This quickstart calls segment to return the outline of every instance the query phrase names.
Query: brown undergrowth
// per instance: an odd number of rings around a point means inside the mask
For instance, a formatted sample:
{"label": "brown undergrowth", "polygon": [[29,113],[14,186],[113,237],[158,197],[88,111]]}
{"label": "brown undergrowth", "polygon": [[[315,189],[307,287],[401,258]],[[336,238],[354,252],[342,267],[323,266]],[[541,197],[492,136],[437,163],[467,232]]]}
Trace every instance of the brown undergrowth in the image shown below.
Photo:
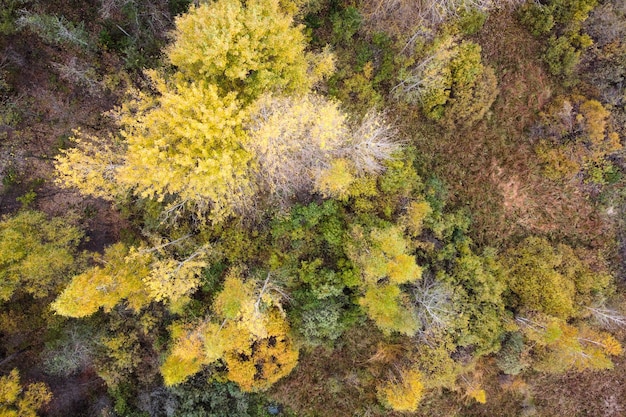
{"label": "brown undergrowth", "polygon": [[377,330],[363,326],[357,326],[349,331],[342,338],[342,343],[333,350],[321,347],[301,352],[298,365],[290,375],[277,383],[270,392],[270,397],[279,402],[288,405],[293,412],[302,417],[327,415],[340,416],[365,416],[374,417],[407,415],[400,413],[393,413],[379,405],[376,398],[376,385],[385,378],[387,372],[405,353],[401,345],[395,345],[382,341],[382,334]]}
{"label": "brown undergrowth", "polygon": [[473,39],[481,45],[484,63],[493,67],[498,78],[499,95],[484,120],[465,130],[446,131],[421,117],[416,109],[402,104],[396,105],[396,112],[407,135],[412,138],[422,156],[423,171],[442,177],[449,187],[451,205],[458,208],[467,208],[473,217],[473,237],[480,245],[501,246],[512,236],[532,234],[545,234],[594,247],[602,247],[608,234],[593,205],[584,192],[580,183],[558,183],[544,178],[528,133],[535,123],[538,112],[549,102],[556,84],[547,74],[541,63],[542,44],[522,27],[510,11],[499,11],[491,14],[482,30]]}

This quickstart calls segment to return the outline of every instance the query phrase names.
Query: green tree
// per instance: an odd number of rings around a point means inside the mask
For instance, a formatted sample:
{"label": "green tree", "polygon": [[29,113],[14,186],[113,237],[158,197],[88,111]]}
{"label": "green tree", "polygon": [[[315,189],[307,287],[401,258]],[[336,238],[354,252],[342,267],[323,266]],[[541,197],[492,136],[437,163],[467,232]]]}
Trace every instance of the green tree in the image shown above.
{"label": "green tree", "polygon": [[557,318],[566,319],[579,315],[584,306],[589,304],[596,298],[601,298],[612,280],[608,274],[594,272],[578,258],[573,250],[565,245],[552,246],[546,239],[535,237],[529,237],[523,241],[516,247],[507,252],[502,261],[506,268],[508,286],[514,297],[511,301],[512,306],[521,311],[540,312]]}
{"label": "green tree", "polygon": [[427,117],[449,125],[469,126],[482,118],[493,102],[498,93],[496,79],[492,69],[481,64],[481,47],[472,41],[460,41],[453,35],[445,34],[436,38],[433,42],[417,52],[410,62],[416,61],[400,73],[399,83],[393,90],[395,95],[412,104],[419,104]]}

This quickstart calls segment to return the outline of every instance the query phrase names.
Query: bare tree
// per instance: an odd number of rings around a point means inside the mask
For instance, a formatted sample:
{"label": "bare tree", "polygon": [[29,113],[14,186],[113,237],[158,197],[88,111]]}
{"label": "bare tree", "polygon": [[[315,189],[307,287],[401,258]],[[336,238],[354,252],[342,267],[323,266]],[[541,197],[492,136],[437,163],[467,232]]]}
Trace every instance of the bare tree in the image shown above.
{"label": "bare tree", "polygon": [[443,329],[449,326],[455,314],[454,308],[452,304],[452,291],[444,284],[438,281],[430,274],[425,274],[423,278],[415,284],[413,291],[413,299],[416,309],[416,316],[421,329],[419,332],[422,336],[434,329]]}

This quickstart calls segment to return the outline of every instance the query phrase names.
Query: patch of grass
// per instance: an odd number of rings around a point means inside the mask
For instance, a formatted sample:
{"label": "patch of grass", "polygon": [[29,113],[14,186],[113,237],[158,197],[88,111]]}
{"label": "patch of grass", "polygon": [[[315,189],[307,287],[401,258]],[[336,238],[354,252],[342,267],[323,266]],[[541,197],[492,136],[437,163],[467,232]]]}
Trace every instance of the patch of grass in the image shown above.
{"label": "patch of grass", "polygon": [[20,183],[20,179],[21,177],[19,171],[15,167],[11,165],[5,169],[2,179],[2,183],[5,188],[10,188]]}

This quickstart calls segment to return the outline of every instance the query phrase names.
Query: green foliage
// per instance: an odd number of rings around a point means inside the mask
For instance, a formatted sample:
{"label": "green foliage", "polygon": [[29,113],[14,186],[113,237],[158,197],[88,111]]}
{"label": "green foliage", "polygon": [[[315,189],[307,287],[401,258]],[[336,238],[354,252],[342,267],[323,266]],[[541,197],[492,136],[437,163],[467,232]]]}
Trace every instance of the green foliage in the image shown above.
{"label": "green foliage", "polygon": [[511,300],[512,306],[521,312],[527,311],[538,312],[566,320],[581,314],[581,309],[603,294],[610,282],[610,277],[605,273],[594,273],[585,263],[580,260],[572,249],[566,245],[562,244],[554,246],[544,239],[535,237],[529,237],[523,241],[515,248],[508,251],[502,261],[507,267],[508,286],[514,296]]}
{"label": "green foliage", "polygon": [[301,317],[300,321],[296,323],[295,329],[301,333],[306,343],[313,346],[320,345],[330,345],[341,336],[348,326],[345,317],[345,311],[341,303],[332,298],[328,298],[300,307]]}
{"label": "green foliage", "polygon": [[452,290],[450,310],[459,312],[458,316],[448,324],[447,332],[453,336],[455,344],[462,346],[473,346],[476,355],[484,355],[498,350],[500,346],[500,341],[504,328],[503,318],[506,317],[504,301],[502,297],[505,287],[504,278],[499,264],[493,251],[487,250],[481,255],[476,254],[471,248],[471,241],[465,237],[447,245],[436,255],[438,258],[435,270],[437,280],[446,283]]}
{"label": "green foliage", "polygon": [[359,29],[363,20],[357,8],[350,6],[346,8],[335,12],[329,17],[332,25],[334,43],[339,43],[348,44],[352,42],[352,39]]}
{"label": "green foliage", "polygon": [[597,0],[551,0],[542,4],[530,2],[526,3],[520,10],[519,16],[522,23],[529,28],[534,36],[544,36],[551,33],[543,58],[546,63],[551,74],[556,76],[571,77],[580,60],[581,52],[593,44],[591,38],[582,32],[582,24],[588,18],[590,11],[597,5]]}
{"label": "green foliage", "polygon": [[523,360],[522,355],[525,349],[523,334],[519,332],[512,332],[507,334],[502,344],[502,347],[496,356],[498,368],[504,373],[508,375],[518,375],[529,365]]}
{"label": "green foliage", "polygon": [[263,417],[267,416],[262,399],[259,395],[242,392],[237,385],[231,382],[222,383],[208,379],[203,375],[199,375],[182,384],[167,389],[173,397],[173,411],[177,417],[197,417],[201,411],[203,417]]}
{"label": "green foliage", "polygon": [[95,351],[95,346],[94,331],[86,325],[73,323],[67,325],[63,330],[59,337],[48,343],[43,354],[43,367],[46,373],[57,376],[68,377],[85,369],[92,362]]}
{"label": "green foliage", "polygon": [[31,1],[29,0],[0,0],[0,35],[10,35],[17,31],[16,18],[17,20],[17,12]]}
{"label": "green foliage", "polygon": [[[2,99],[0,98],[0,125],[15,127],[20,123],[23,117],[22,113],[23,111],[19,104],[18,100],[6,99]],[[2,80],[2,73],[0,70],[0,83]]]}
{"label": "green foliage", "polygon": [[136,397],[140,387],[153,384],[159,379],[158,366],[155,359],[158,355],[159,345],[157,339],[165,340],[164,318],[164,310],[154,307],[139,314],[131,315],[126,310],[119,308],[112,311],[106,315],[97,315],[89,320],[95,333],[93,339],[94,344],[93,359],[93,366],[98,376],[105,381],[109,390],[119,392],[120,404],[128,403],[128,407],[133,407],[136,402]]}
{"label": "green foliage", "polygon": [[416,55],[409,62],[409,66],[400,74],[399,83],[394,89],[394,94],[411,104],[419,104],[427,117],[452,125],[469,126],[482,118],[497,96],[497,83],[492,70],[481,63],[481,49],[479,45],[470,41],[459,41],[454,35],[444,34],[434,39],[431,44],[417,48]]}
{"label": "green foliage", "polygon": [[547,64],[551,74],[556,75],[571,76],[580,59],[581,51],[576,48],[567,37],[563,36],[558,37],[554,36],[551,36],[548,41],[548,45],[543,58]]}
{"label": "green foliage", "polygon": [[27,28],[41,37],[47,42],[58,45],[71,45],[86,50],[90,50],[92,46],[89,35],[86,31],[82,22],[77,25],[61,16],[41,14],[24,13],[17,21],[18,26],[22,28]]}
{"label": "green foliage", "polygon": [[539,4],[532,2],[528,2],[519,9],[519,16],[521,23],[528,27],[534,36],[540,36],[549,33],[555,24],[552,9],[548,6]]}
{"label": "green foliage", "polygon": [[458,23],[459,28],[462,33],[466,35],[472,35],[478,32],[483,27],[488,15],[484,11],[477,9],[462,9],[460,15]]}
{"label": "green foliage", "polygon": [[76,249],[83,237],[83,233],[76,227],[70,224],[70,219],[56,218],[49,219],[44,213],[33,211],[23,211],[11,217],[4,217],[0,223],[0,300],[5,303],[17,292],[30,294],[37,298],[45,297],[56,294],[64,284],[66,276],[76,269]]}
{"label": "green foliage", "polygon": [[125,70],[138,75],[146,68],[154,68],[162,64],[162,54],[161,50],[169,40],[167,36],[170,31],[174,17],[186,11],[189,6],[190,0],[175,0],[164,2],[156,2],[148,0],[137,0],[133,1],[106,1],[98,8],[100,32],[98,36],[98,46],[111,53],[118,54],[123,61]]}

